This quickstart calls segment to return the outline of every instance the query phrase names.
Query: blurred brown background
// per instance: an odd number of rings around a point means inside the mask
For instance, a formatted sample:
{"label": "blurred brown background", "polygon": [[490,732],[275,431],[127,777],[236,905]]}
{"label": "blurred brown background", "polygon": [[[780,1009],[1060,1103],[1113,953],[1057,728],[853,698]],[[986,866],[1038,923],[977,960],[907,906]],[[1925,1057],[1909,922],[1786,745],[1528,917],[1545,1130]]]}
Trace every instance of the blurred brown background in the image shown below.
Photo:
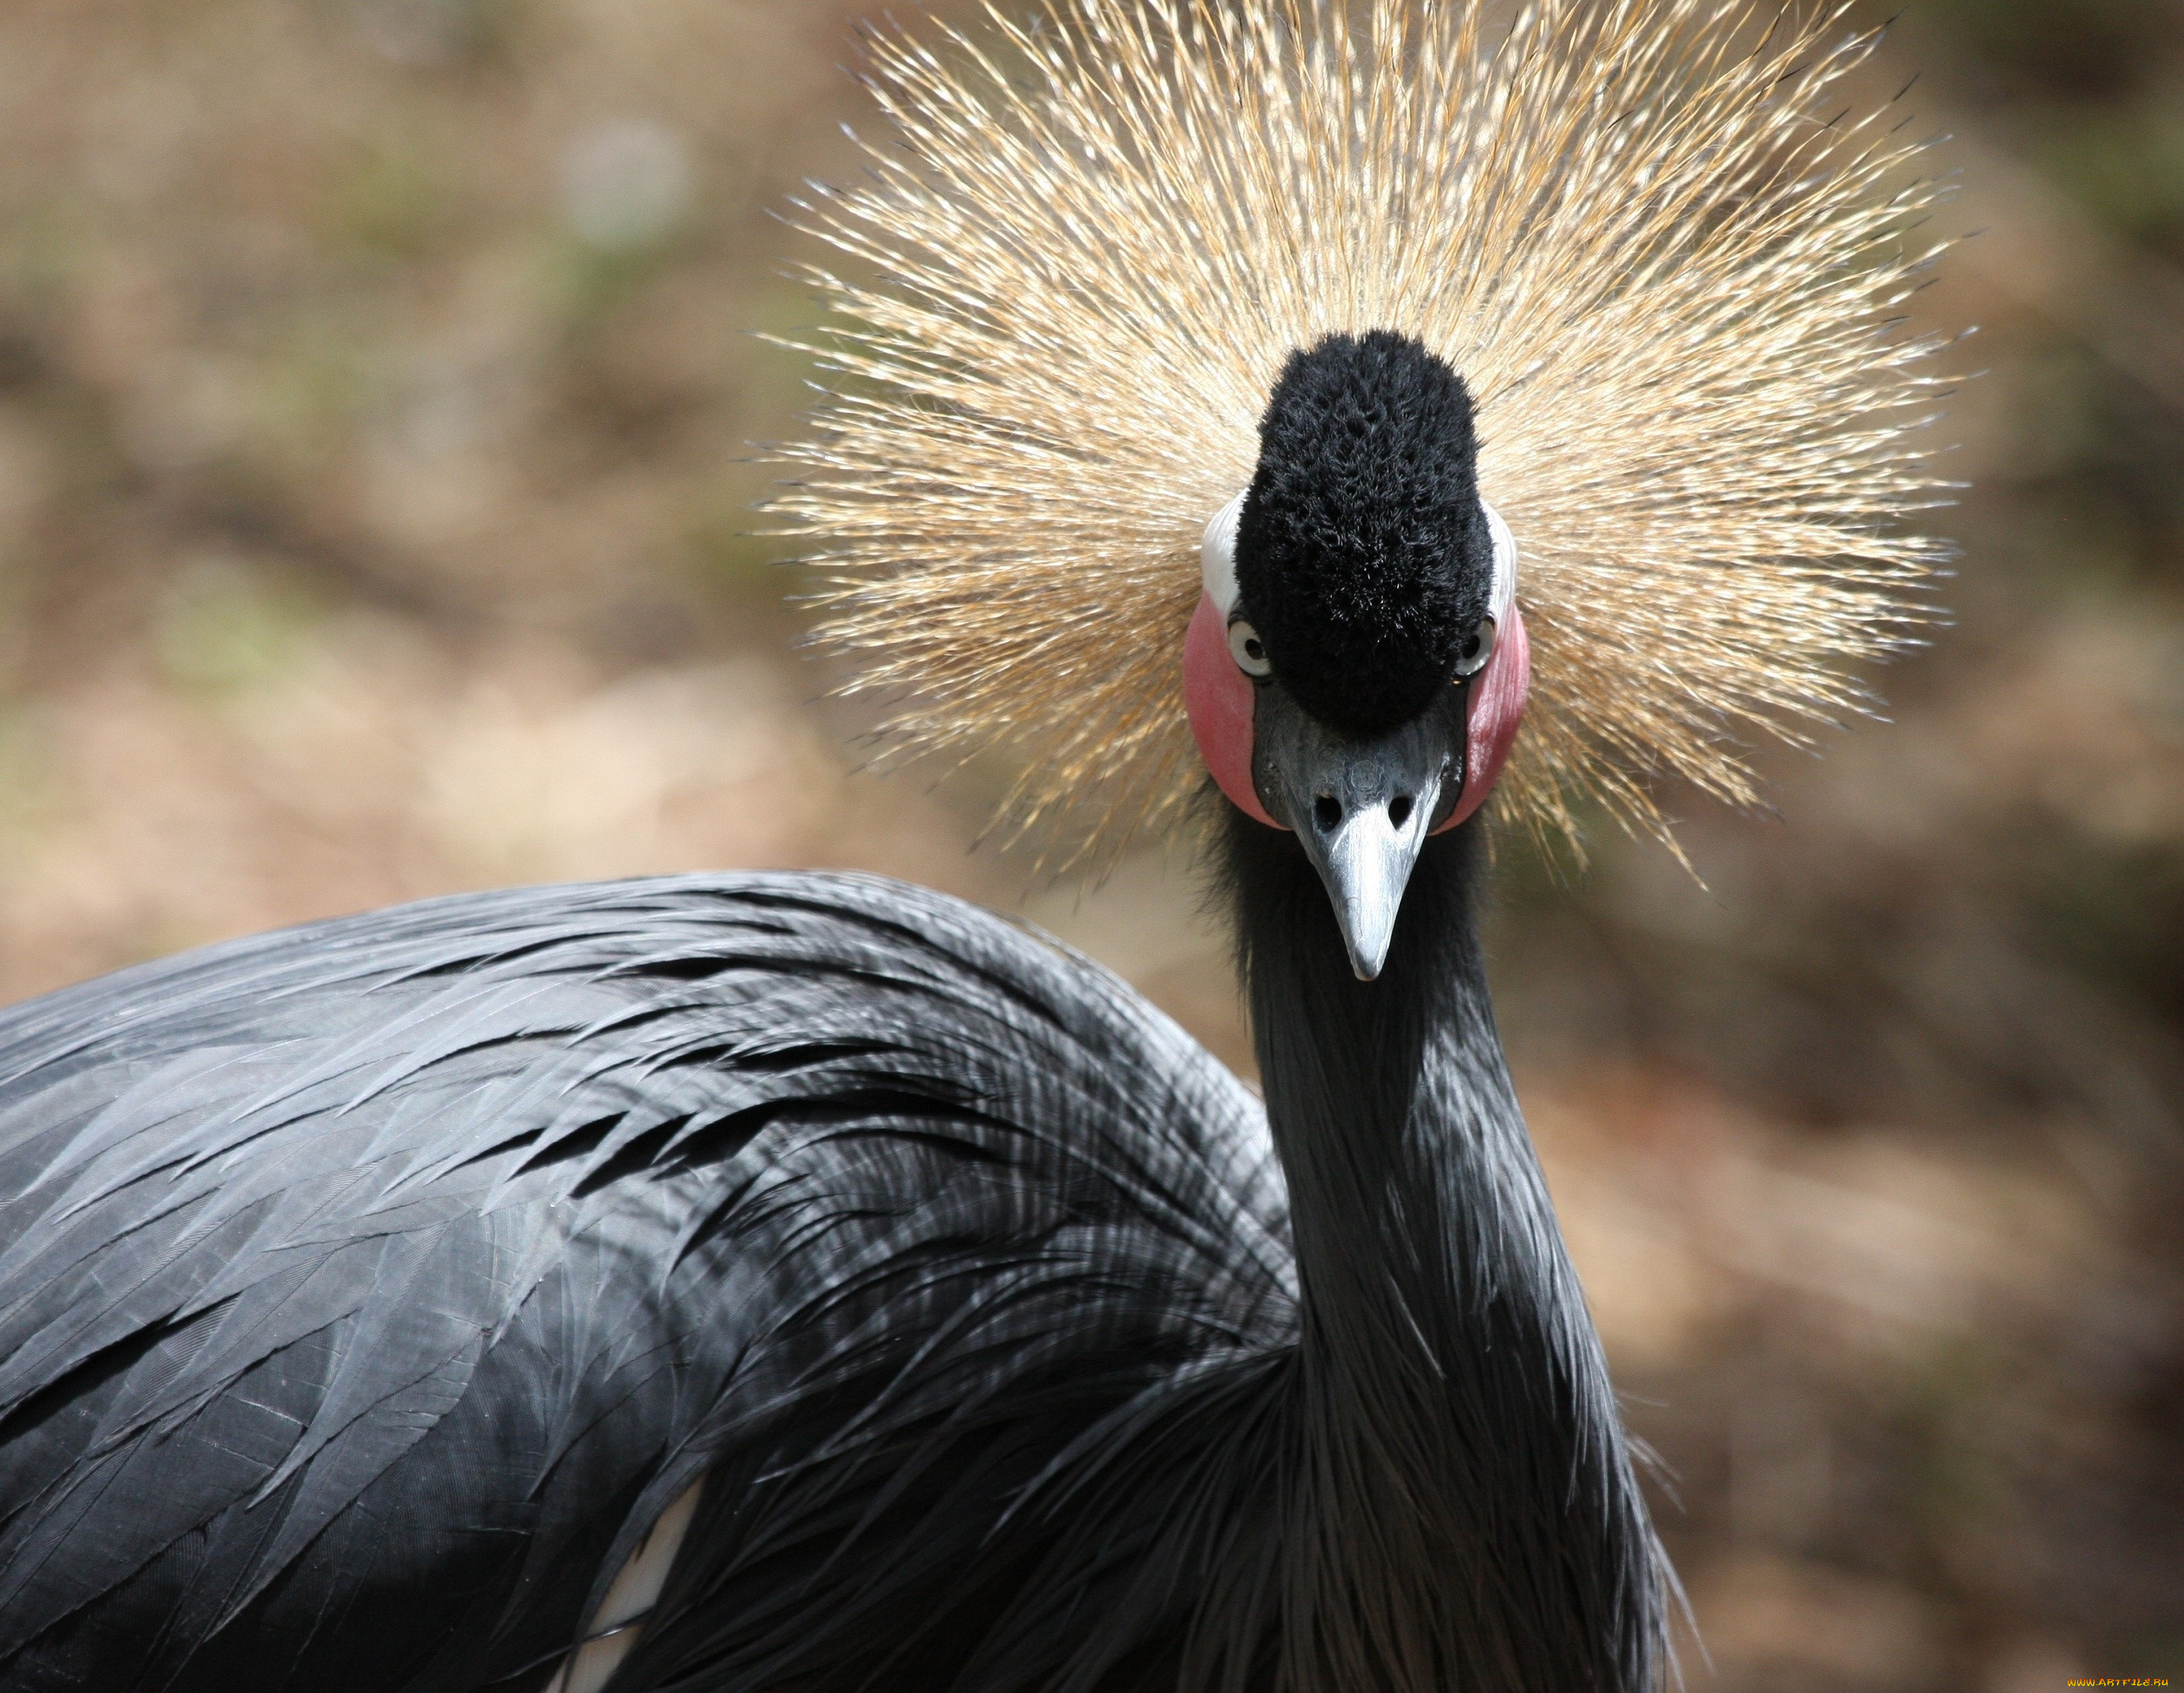
{"label": "blurred brown background", "polygon": [[[847,171],[849,0],[13,0],[0,10],[0,993],[13,998],[214,937],[464,887],[720,865],[858,864],[1026,909],[1135,979],[1235,1064],[1250,1062],[1218,941],[1195,925],[1189,880],[1145,859],[1082,902],[971,841],[984,795],[855,774],[855,715],[813,702],[823,679],[789,655],[795,578],[744,533],[762,481],[744,444],[792,429],[800,370],[748,332],[811,319],[777,265],[795,243],[771,215],[803,176]],[[1953,226],[1977,231],[1919,306],[1935,326],[1981,325],[1947,428],[1974,490],[1944,523],[1966,546],[1953,629],[1886,679],[1897,719],[1777,760],[1780,820],[1681,807],[1702,891],[1658,849],[1607,837],[1580,880],[1509,853],[1495,942],[1503,1019],[1525,1098],[1636,1425],[1665,1461],[1657,1502],[1713,1660],[1685,1654],[1694,1688],[2045,1693],[2078,1674],[2184,1674],[2184,6],[2176,0],[1923,0],[1887,45],[1885,93],[1921,70],[1913,102],[1964,183]]]}

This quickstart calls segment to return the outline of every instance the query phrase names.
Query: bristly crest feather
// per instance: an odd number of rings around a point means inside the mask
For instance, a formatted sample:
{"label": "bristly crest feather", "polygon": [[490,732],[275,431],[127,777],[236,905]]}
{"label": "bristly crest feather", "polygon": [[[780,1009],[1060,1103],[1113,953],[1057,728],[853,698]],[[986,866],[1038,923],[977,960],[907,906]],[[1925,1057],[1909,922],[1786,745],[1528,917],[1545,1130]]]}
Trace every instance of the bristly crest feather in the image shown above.
{"label": "bristly crest feather", "polygon": [[811,439],[781,450],[798,477],[772,507],[832,570],[820,638],[893,702],[889,742],[964,757],[997,746],[1022,761],[1002,816],[1078,858],[1176,824],[1202,776],[1185,718],[1179,668],[1205,522],[1251,477],[1259,418],[1286,355],[1334,331],[1389,327],[1421,338],[1463,374],[1479,403],[1481,489],[1518,535],[1535,683],[1503,813],[1573,840],[1585,802],[1665,835],[1651,779],[1676,776],[1736,805],[1761,796],[1734,728],[1756,723],[1787,739],[1868,704],[1852,668],[1903,645],[1945,545],[1895,527],[1942,488],[1912,435],[1936,381],[1921,371],[1936,343],[1899,333],[1896,317],[1936,250],[1913,244],[1941,189],[1914,176],[1898,113],[1845,120],[1833,103],[1876,39],[1840,36],[1841,3],[1800,19],[1746,0],[1535,0],[1502,30],[1471,5],[1374,0],[1362,22],[1336,0],[1034,0],[1028,22],[992,8],[985,36],[878,35],[869,77],[892,133],[865,145],[868,179],[804,207],[805,226],[871,272],[869,282],[811,271],[838,325],[814,351],[834,378]]}

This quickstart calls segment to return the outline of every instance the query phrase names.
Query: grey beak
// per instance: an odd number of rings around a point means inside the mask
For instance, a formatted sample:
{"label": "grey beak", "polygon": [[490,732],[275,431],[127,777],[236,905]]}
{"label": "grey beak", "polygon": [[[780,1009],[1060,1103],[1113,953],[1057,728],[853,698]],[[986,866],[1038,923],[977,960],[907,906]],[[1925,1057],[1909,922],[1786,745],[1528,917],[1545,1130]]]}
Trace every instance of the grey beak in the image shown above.
{"label": "grey beak", "polygon": [[1384,967],[1405,888],[1429,830],[1432,804],[1438,799],[1438,779],[1427,794],[1418,796],[1401,826],[1392,820],[1390,802],[1383,800],[1347,810],[1332,830],[1298,831],[1329,891],[1354,972],[1362,981],[1375,980]]}
{"label": "grey beak", "polygon": [[1353,970],[1362,981],[1375,980],[1385,964],[1405,888],[1431,830],[1453,808],[1462,785],[1465,690],[1453,688],[1422,717],[1383,736],[1364,740],[1342,736],[1305,714],[1277,683],[1261,686],[1255,720],[1254,776],[1262,805],[1295,831],[1327,889]]}

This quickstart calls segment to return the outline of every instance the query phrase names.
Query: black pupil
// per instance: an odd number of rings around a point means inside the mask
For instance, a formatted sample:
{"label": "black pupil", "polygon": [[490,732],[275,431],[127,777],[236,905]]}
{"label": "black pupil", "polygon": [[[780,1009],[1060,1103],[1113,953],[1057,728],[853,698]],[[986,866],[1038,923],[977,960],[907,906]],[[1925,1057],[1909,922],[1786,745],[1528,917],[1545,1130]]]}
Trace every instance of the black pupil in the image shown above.
{"label": "black pupil", "polygon": [[1468,637],[1463,648],[1462,656],[1467,661],[1476,657],[1481,645],[1481,635],[1475,630]]}
{"label": "black pupil", "polygon": [[1262,645],[1260,640],[1255,638],[1250,638],[1245,643],[1245,650],[1247,656],[1255,662],[1260,661],[1263,655]]}

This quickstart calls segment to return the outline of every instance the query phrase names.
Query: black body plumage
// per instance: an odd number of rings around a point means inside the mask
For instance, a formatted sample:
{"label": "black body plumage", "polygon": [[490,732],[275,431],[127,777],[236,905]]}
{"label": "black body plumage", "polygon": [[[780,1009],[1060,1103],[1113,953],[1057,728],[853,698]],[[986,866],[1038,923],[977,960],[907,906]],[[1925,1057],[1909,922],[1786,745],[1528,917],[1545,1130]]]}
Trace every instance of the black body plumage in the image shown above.
{"label": "black body plumage", "polygon": [[[1178,1367],[1281,1343],[1295,1325],[1279,1184],[1251,1098],[1170,1024],[1100,970],[954,901],[878,880],[760,875],[460,898],[255,940],[129,972],[14,1009],[0,1028],[0,1683],[11,1690],[443,1690],[538,1685],[646,1523],[708,1463],[727,1466],[699,1534],[739,1626],[735,1673],[630,1685],[853,1686],[894,1646],[916,1656],[1007,1499],[1103,1415]],[[837,1545],[868,1511],[874,1558]]]}
{"label": "black body plumage", "polygon": [[[1382,984],[1351,981],[1312,874],[1292,841],[1241,822],[1231,846],[1269,1100],[1301,1202],[1295,1234],[1261,1109],[1219,1065],[1104,971],[1006,923],[935,895],[873,880],[808,875],[702,878],[463,897],[211,949],[31,1003],[0,1024],[0,1684],[23,1691],[536,1689],[583,1628],[609,1575],[666,1502],[706,1473],[698,1520],[617,1690],[1172,1688],[1641,1690],[1650,1685],[1658,1612],[1652,1548],[1593,1339],[1503,1075],[1464,914],[1461,840],[1437,842],[1412,892],[1454,926],[1408,926]],[[1361,1045],[1301,1041],[1295,1020],[1324,1014]]]}

